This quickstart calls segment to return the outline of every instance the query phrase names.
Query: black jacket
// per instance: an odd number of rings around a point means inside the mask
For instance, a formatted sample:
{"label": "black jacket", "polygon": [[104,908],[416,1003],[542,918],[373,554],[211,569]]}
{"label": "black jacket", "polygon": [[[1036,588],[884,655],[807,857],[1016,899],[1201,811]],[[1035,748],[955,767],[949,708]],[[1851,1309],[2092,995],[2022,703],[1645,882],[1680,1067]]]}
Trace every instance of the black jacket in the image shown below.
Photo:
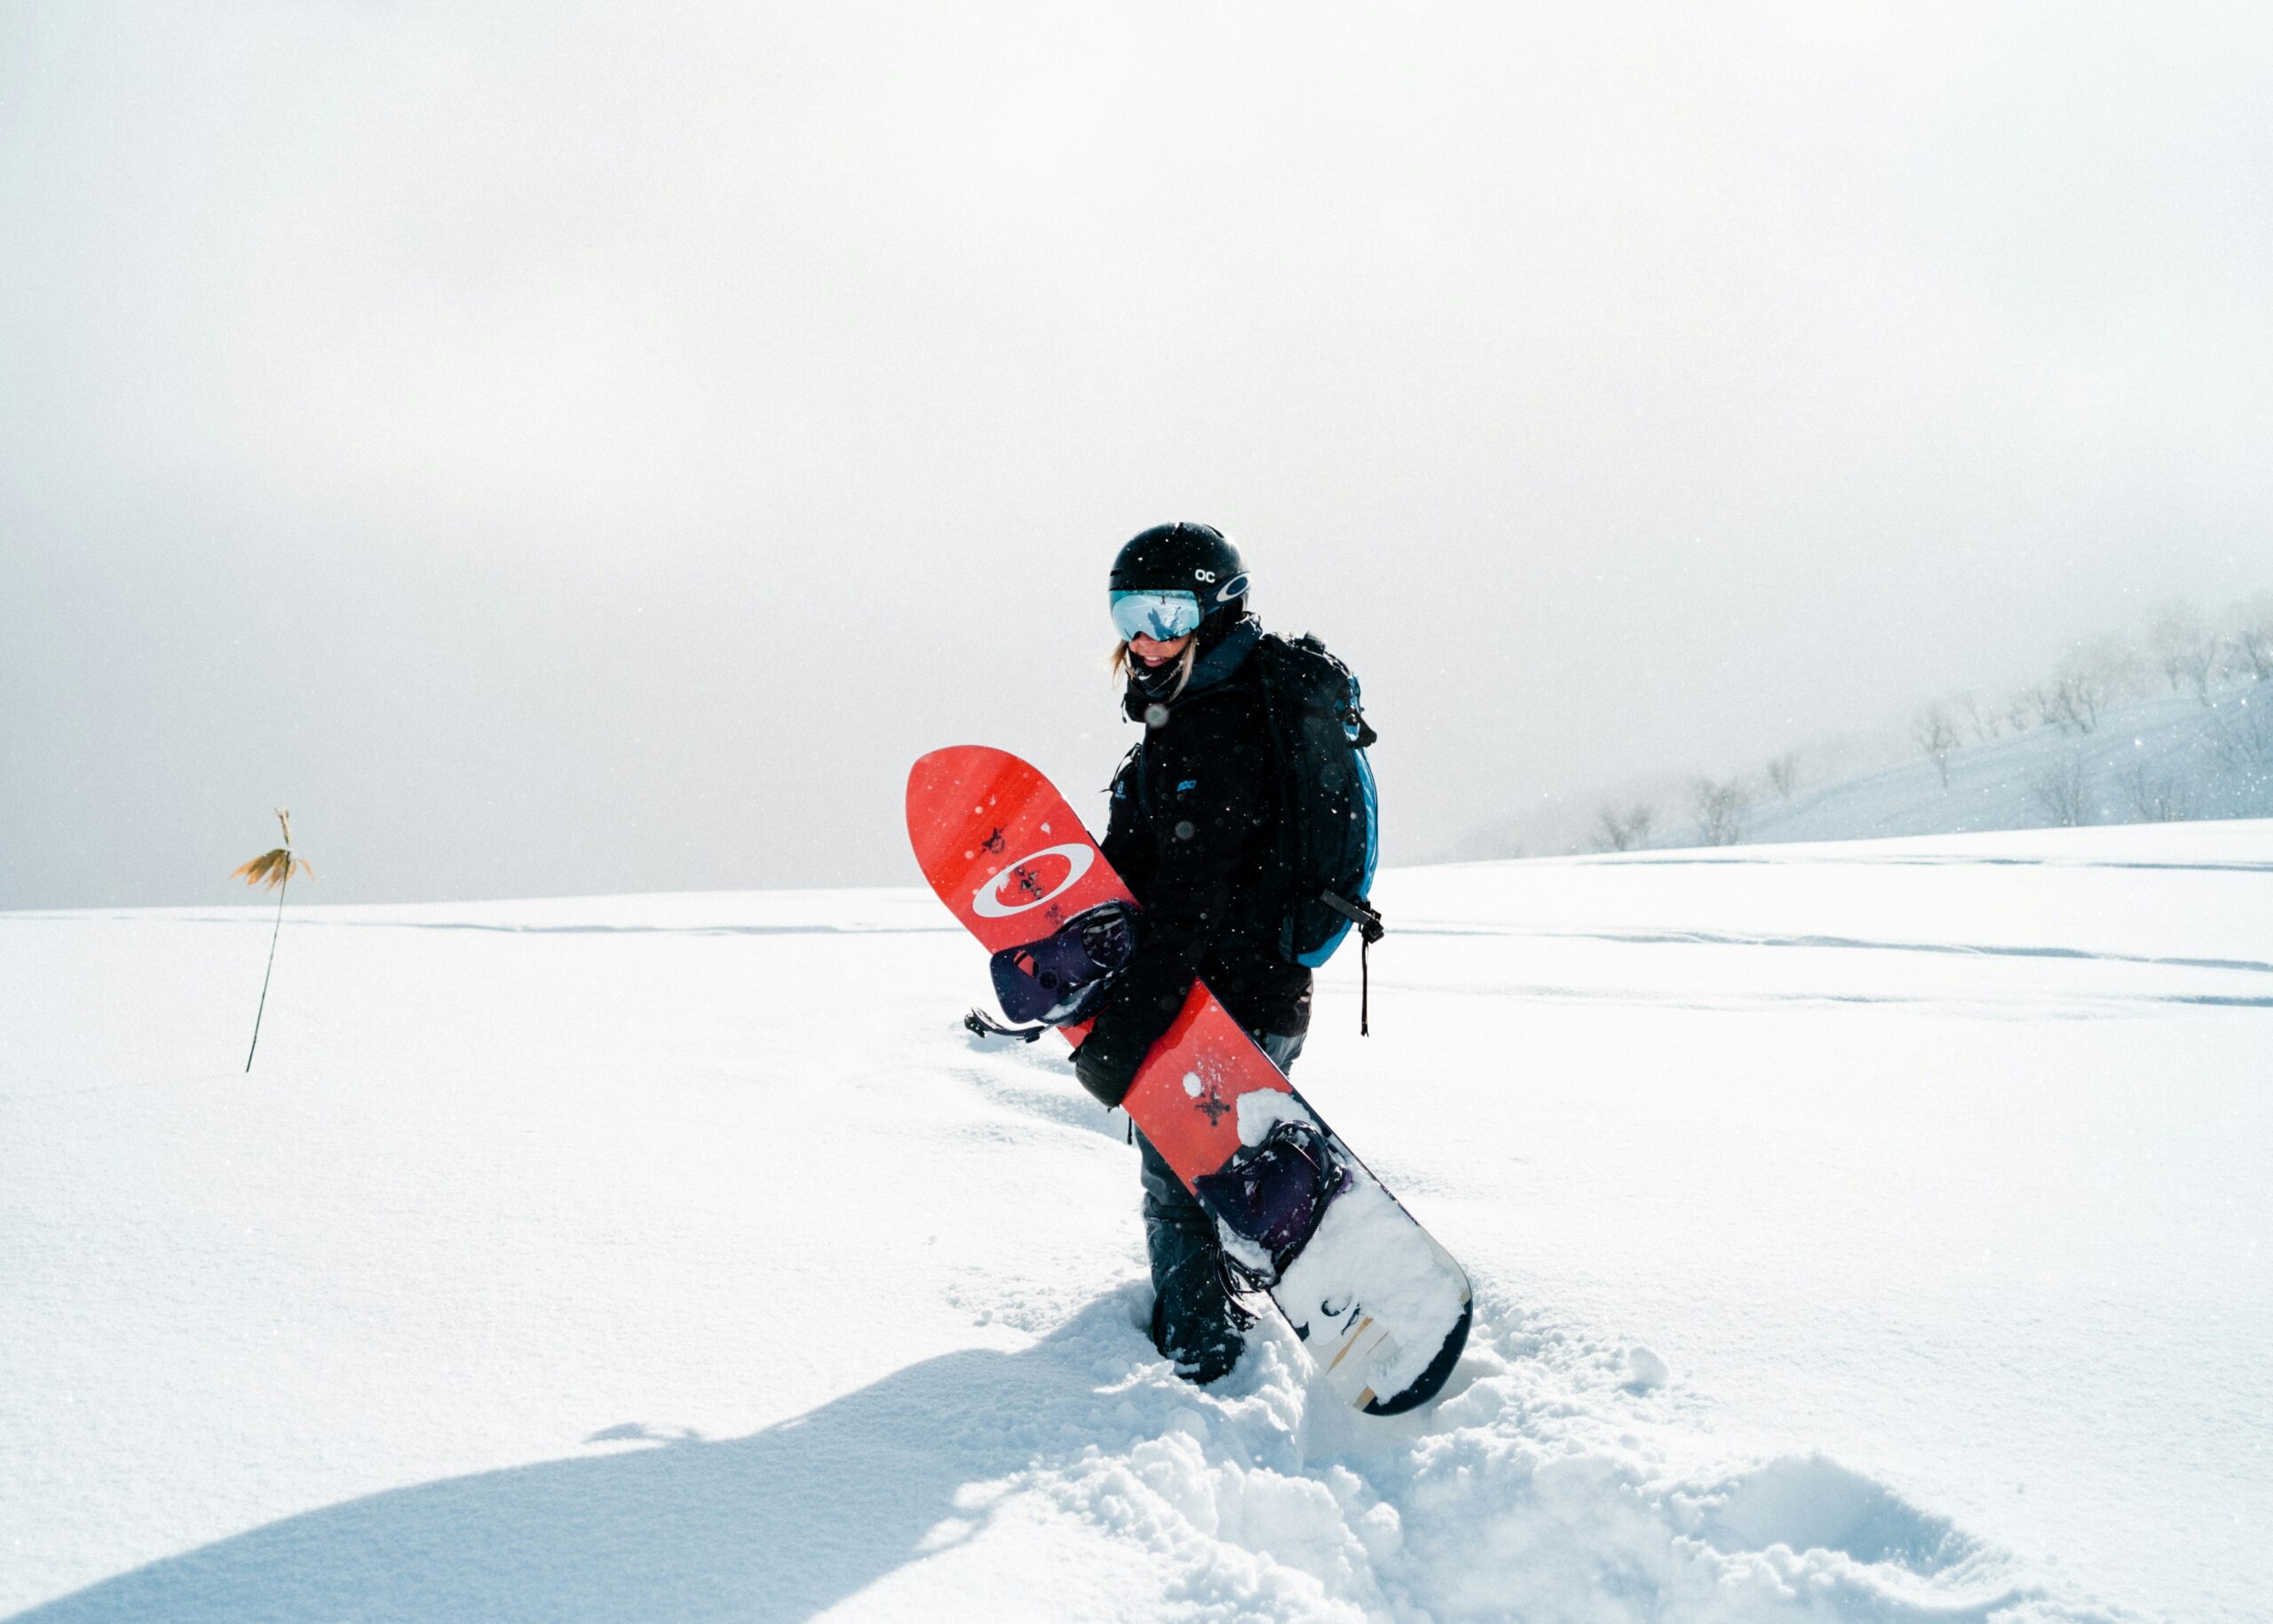
{"label": "black jacket", "polygon": [[1126,1082],[1183,1005],[1196,978],[1203,980],[1241,1026],[1279,1034],[1303,1034],[1309,1019],[1311,972],[1281,956],[1277,943],[1287,885],[1273,860],[1280,802],[1258,680],[1250,659],[1260,629],[1250,620],[1239,624],[1200,660],[1181,696],[1158,707],[1132,685],[1123,702],[1131,718],[1146,722],[1146,733],[1116,773],[1103,853],[1133,891],[1144,911],[1137,948],[1081,1052],[1084,1073]]}

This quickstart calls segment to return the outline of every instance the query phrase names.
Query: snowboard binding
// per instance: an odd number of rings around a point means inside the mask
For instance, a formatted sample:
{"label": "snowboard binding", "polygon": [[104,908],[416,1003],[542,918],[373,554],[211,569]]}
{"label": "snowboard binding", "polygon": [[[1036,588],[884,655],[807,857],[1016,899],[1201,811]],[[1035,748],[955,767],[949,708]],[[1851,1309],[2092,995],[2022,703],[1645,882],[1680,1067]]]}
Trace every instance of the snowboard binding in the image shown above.
{"label": "snowboard binding", "polygon": [[989,963],[993,983],[1003,1012],[1011,1021],[1037,1023],[1039,1026],[1061,1026],[1088,1019],[1104,1007],[1113,979],[1133,955],[1139,915],[1130,903],[1111,900],[1074,916],[1047,939],[996,952]]}
{"label": "snowboard binding", "polygon": [[1327,1135],[1312,1122],[1290,1121],[1275,1125],[1261,1144],[1240,1151],[1224,1168],[1200,1178],[1192,1187],[1216,1217],[1223,1236],[1224,1267],[1239,1290],[1264,1290],[1276,1283],[1314,1234],[1330,1203],[1352,1184],[1351,1175]]}

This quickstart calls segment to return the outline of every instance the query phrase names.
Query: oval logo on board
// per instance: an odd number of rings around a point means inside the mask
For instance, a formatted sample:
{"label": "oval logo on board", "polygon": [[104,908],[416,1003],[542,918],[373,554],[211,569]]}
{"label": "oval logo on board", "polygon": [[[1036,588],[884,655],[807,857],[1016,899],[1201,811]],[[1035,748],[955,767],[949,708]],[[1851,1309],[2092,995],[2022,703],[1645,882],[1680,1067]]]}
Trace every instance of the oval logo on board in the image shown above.
{"label": "oval logo on board", "polygon": [[[1065,892],[1087,873],[1097,857],[1097,849],[1086,842],[1064,844],[1044,848],[1018,860],[978,888],[972,895],[972,910],[981,917],[1007,918],[1041,906]],[[1066,871],[1052,883],[1049,878],[1054,860],[1065,863]]]}

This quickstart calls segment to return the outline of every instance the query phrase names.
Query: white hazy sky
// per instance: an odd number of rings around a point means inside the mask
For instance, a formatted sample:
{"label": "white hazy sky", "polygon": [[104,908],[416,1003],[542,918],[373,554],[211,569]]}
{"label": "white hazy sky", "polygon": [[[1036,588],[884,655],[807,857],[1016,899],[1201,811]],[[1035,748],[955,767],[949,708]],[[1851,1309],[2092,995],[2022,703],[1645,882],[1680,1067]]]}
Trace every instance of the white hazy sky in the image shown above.
{"label": "white hazy sky", "polygon": [[1728,771],[1951,687],[2031,677],[2064,643],[2180,593],[2216,604],[2273,582],[2273,9],[2224,5],[954,4],[0,3],[0,907],[215,899],[288,802],[328,900],[915,880],[899,822],[906,764],[939,743],[986,741],[1028,754],[1082,800],[1129,741],[1105,678],[1104,569],[1125,535],[1168,517],[1217,522],[1245,547],[1268,622],[1321,632],[1366,678],[1393,860],[1427,857],[1523,804],[1659,771]]}

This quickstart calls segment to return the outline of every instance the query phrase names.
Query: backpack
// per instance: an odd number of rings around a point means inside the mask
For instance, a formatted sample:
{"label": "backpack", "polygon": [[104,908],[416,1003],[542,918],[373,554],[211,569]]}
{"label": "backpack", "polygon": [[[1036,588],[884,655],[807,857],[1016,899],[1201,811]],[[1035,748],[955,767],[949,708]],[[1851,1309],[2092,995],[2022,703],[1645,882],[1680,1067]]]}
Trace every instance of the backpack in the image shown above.
{"label": "backpack", "polygon": [[[1280,799],[1276,866],[1287,900],[1279,931],[1279,950],[1288,961],[1314,968],[1326,963],[1354,925],[1366,948],[1384,933],[1381,918],[1367,899],[1376,864],[1378,812],[1374,781],[1365,751],[1378,737],[1363,718],[1359,681],[1311,635],[1287,639],[1265,632],[1254,652]],[[1368,1022],[1361,1002],[1361,1033]]]}

